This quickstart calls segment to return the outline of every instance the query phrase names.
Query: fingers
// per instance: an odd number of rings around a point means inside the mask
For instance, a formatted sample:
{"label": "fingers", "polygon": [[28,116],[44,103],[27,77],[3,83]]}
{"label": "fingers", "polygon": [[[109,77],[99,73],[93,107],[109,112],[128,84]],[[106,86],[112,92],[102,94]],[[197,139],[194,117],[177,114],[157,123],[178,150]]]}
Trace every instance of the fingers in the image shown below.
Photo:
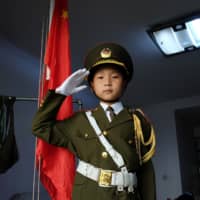
{"label": "fingers", "polygon": [[82,82],[84,79],[89,73],[89,71],[88,71],[84,68],[82,69],[80,69],[72,73],[70,76],[65,79],[64,83],[67,84],[71,82],[75,83],[76,82],[77,84]]}
{"label": "fingers", "polygon": [[77,93],[87,88],[87,85],[82,85],[80,86],[75,88],[73,92],[74,93],[72,94]]}
{"label": "fingers", "polygon": [[66,78],[64,82],[58,87],[55,89],[56,93],[63,94],[67,96],[71,95],[72,94],[76,93],[88,87],[85,85],[78,86],[81,84],[81,83],[89,73],[89,71],[88,71],[84,68],[85,69],[80,69],[71,74],[68,78]]}
{"label": "fingers", "polygon": [[80,69],[74,72],[72,75],[73,78],[79,80],[83,80],[89,73],[89,71],[84,68],[82,69]]}

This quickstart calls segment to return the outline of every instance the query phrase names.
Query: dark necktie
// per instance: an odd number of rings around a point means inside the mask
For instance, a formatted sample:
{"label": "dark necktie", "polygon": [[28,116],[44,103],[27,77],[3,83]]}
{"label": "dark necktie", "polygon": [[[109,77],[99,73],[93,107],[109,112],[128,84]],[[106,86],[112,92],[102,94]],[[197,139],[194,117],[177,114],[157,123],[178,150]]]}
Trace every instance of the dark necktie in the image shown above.
{"label": "dark necktie", "polygon": [[115,114],[113,109],[110,105],[107,109],[108,112],[111,120],[112,121],[115,116]]}

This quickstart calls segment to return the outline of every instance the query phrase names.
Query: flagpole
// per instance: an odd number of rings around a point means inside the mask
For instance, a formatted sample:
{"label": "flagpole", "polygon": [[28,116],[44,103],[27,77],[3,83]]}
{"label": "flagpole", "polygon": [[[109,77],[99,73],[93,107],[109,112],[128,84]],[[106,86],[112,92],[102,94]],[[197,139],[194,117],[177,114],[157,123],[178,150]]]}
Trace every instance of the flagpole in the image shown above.
{"label": "flagpole", "polygon": [[[41,37],[41,41],[40,58],[40,63],[39,80],[39,84],[38,91],[39,97],[37,98],[24,98],[20,97],[16,98],[16,100],[21,101],[37,101],[39,106],[40,91],[42,87],[41,86],[40,84],[44,85],[41,83],[43,71],[43,63],[44,51],[45,47],[46,39],[47,30],[45,30],[46,28],[46,20],[44,16],[42,22]],[[36,175],[36,154],[37,138],[35,140],[35,145],[34,162],[34,170],[33,177],[32,200],[36,199],[35,198],[35,193]],[[37,198],[39,200],[40,190],[39,186],[40,178],[40,173],[41,159],[39,162],[38,180],[37,183],[37,191],[36,191],[38,195]]]}

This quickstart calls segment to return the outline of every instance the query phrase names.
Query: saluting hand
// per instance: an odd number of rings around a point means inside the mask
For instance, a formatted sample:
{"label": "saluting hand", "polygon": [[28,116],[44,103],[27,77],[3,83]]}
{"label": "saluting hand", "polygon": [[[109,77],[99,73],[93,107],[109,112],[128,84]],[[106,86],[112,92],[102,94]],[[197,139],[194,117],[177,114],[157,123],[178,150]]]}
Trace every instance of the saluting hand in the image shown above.
{"label": "saluting hand", "polygon": [[55,92],[59,94],[66,95],[64,96],[69,96],[82,90],[88,87],[86,86],[88,85],[80,85],[81,83],[89,73],[85,68],[77,70],[68,77],[66,79],[60,86],[56,88]]}

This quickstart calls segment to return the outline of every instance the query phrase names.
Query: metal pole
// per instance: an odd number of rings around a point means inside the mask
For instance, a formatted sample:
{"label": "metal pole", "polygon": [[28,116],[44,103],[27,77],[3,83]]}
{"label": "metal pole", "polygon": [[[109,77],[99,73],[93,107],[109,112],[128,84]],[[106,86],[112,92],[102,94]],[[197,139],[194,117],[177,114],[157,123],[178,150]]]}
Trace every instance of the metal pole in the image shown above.
{"label": "metal pole", "polygon": [[[32,97],[15,97],[16,101],[38,101],[38,98]],[[81,101],[82,100],[76,99],[78,100],[73,100],[74,105],[75,104],[78,104],[79,106],[79,110],[82,110],[83,105]],[[14,97],[9,97],[10,99]]]}
{"label": "metal pole", "polygon": [[30,97],[16,97],[16,101],[38,101],[38,98]]}

